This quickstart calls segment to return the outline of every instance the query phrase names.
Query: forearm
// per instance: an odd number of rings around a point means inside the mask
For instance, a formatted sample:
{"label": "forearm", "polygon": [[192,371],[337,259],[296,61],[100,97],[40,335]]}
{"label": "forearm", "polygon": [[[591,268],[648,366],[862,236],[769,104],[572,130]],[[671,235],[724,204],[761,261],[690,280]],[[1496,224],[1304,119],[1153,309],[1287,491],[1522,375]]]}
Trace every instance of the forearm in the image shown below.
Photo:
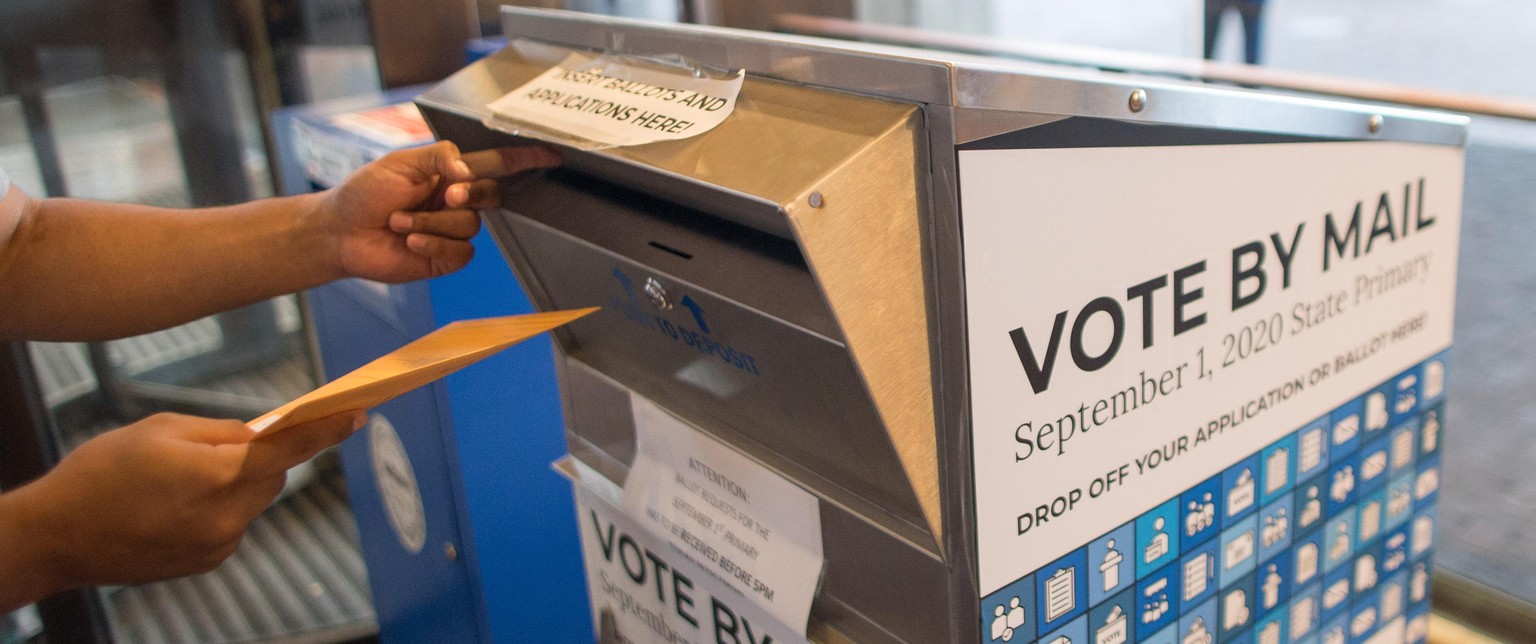
{"label": "forearm", "polygon": [[159,329],[274,296],[318,285],[340,277],[333,231],[326,228],[333,219],[323,212],[328,193],[263,200],[219,208],[180,210],[68,199],[34,200],[0,259],[0,337],[46,340],[93,340],[120,337]]}
{"label": "forearm", "polygon": [[29,506],[24,489],[0,495],[0,613],[8,612],[66,588],[47,549],[56,541],[45,534],[47,527],[35,509]]}

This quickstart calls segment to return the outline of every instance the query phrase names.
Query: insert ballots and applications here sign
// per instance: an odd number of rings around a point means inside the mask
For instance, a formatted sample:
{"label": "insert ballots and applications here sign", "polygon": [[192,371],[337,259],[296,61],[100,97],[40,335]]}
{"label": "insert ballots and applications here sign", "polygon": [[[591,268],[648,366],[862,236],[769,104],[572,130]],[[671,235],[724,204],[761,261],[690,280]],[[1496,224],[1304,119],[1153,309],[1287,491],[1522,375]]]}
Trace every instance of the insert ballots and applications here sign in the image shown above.
{"label": "insert ballots and applications here sign", "polygon": [[981,631],[983,642],[1281,642],[1321,634],[1325,641],[1414,641],[1425,632],[1447,358],[1451,338],[1462,179],[1462,152],[1459,148],[1394,142],[1301,142],[1191,146],[1046,149],[963,149],[958,153],[964,234]]}

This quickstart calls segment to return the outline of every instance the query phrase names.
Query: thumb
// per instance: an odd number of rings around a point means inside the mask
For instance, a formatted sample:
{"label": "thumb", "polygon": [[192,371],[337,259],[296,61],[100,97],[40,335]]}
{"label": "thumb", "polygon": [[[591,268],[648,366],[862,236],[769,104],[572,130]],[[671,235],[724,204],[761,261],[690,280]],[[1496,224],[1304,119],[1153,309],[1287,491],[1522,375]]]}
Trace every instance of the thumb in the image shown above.
{"label": "thumb", "polygon": [[366,422],[366,414],[361,411],[340,413],[321,419],[292,426],[276,432],[260,434],[250,441],[242,473],[251,478],[263,478],[276,475],[308,460],[324,449],[338,444],[352,434]]}
{"label": "thumb", "polygon": [[429,145],[392,152],[382,159],[419,182],[424,182],[435,176],[440,176],[451,182],[461,182],[473,180],[474,175],[461,157],[458,147],[452,141],[440,141]]}

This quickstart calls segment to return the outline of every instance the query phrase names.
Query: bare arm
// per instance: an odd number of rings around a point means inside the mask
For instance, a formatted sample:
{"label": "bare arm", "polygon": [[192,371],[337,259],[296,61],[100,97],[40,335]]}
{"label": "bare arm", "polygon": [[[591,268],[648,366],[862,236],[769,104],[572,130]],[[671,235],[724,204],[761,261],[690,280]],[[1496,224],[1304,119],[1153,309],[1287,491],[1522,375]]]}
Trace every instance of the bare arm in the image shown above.
{"label": "bare arm", "polygon": [[480,228],[473,208],[491,206],[496,200],[493,178],[559,162],[554,153],[538,148],[502,149],[460,156],[452,143],[440,144],[394,153],[364,167],[336,189],[320,194],[270,199],[219,208],[180,210],[70,199],[34,199],[13,186],[0,203],[0,339],[95,340],[143,333],[350,275],[398,283],[445,274],[466,265],[473,251],[468,241]]}

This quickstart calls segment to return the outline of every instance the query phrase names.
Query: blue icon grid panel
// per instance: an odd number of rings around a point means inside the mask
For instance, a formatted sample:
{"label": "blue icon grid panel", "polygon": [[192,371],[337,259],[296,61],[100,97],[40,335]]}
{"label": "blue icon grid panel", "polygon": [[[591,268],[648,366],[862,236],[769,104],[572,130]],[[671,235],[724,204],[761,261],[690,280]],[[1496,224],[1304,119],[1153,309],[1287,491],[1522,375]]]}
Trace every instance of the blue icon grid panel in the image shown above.
{"label": "blue icon grid panel", "polygon": [[984,598],[981,605],[981,641],[986,644],[1119,644],[1147,642],[1280,644],[1295,641],[1364,642],[1388,625],[1402,624],[1405,642],[1424,640],[1440,470],[1446,354],[1442,353],[1400,374],[1265,447],[1064,556]]}

